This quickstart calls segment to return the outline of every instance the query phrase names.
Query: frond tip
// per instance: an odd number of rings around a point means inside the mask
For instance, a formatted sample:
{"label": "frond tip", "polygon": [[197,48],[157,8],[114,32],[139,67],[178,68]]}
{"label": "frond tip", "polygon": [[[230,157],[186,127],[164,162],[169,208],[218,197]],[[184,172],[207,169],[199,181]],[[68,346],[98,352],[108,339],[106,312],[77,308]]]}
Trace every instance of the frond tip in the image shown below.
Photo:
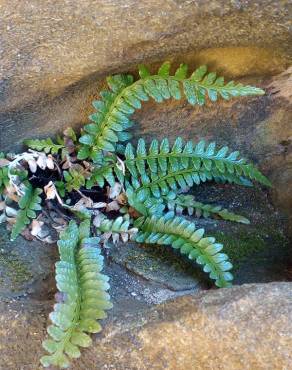
{"label": "frond tip", "polygon": [[15,240],[18,235],[29,225],[32,219],[36,218],[36,211],[41,211],[41,197],[39,196],[42,192],[42,189],[38,188],[33,189],[32,185],[27,181],[23,183],[23,194],[19,201],[19,206],[20,208],[17,213],[15,225],[14,223],[11,234],[11,240]]}
{"label": "frond tip", "polygon": [[203,271],[209,274],[210,278],[215,280],[215,284],[219,287],[227,287],[231,285],[232,275],[229,271],[233,266],[228,260],[228,256],[223,253],[218,253],[222,250],[223,245],[216,242],[215,238],[211,237],[204,237],[204,229],[196,229],[194,224],[180,217],[175,217],[173,213],[169,213],[159,218],[155,216],[148,218],[143,217],[137,220],[135,224],[139,231],[135,239],[137,242],[144,243],[167,245],[171,245],[173,249],[178,249],[180,253],[188,256],[188,258],[203,266]]}
{"label": "frond tip", "polygon": [[196,184],[197,185],[208,180],[222,181],[244,185],[251,185],[253,181],[257,181],[267,186],[271,185],[269,181],[254,165],[239,157],[239,151],[230,152],[227,146],[217,149],[214,142],[207,144],[203,139],[196,144],[191,141],[184,143],[182,138],[178,137],[171,147],[168,139],[163,139],[160,143],[156,140],[152,141],[147,149],[144,139],[139,139],[136,150],[131,143],[127,144],[125,152],[125,165],[132,177],[130,183],[139,196],[140,200],[144,200],[152,195],[157,198],[168,194],[171,190],[176,192],[180,189],[184,190]]}
{"label": "frond tip", "polygon": [[102,150],[114,152],[115,151],[117,143],[129,140],[131,136],[127,131],[134,123],[128,118],[133,114],[135,110],[141,108],[142,101],[147,101],[150,97],[158,103],[171,98],[180,99],[184,96],[190,104],[205,105],[208,96],[210,101],[215,102],[220,97],[226,100],[234,97],[260,95],[264,94],[263,90],[259,88],[250,86],[245,86],[240,83],[236,84],[232,81],[225,84],[223,77],[217,77],[215,72],[207,73],[207,66],[202,66],[197,69],[188,77],[187,73],[188,69],[186,64],[182,64],[176,71],[174,75],[170,75],[170,62],[165,62],[159,69],[157,73],[152,75],[144,65],[139,65],[139,74],[141,78],[135,82],[132,75],[117,75],[107,78],[110,91],[101,91],[101,100],[93,102],[94,108],[98,111],[89,117],[92,122],[84,127],[84,132],[79,141],[82,144],[78,154],[79,159],[91,158],[94,162],[99,158],[99,154]]}
{"label": "frond tip", "polygon": [[66,230],[61,234],[61,238],[58,243],[60,255],[60,261],[56,263],[56,279],[60,297],[60,302],[56,303],[54,307],[54,311],[50,314],[50,318],[53,324],[47,328],[48,333],[52,339],[48,339],[43,342],[43,347],[51,354],[42,357],[41,362],[44,367],[53,365],[62,368],[69,368],[69,358],[77,358],[81,355],[79,347],[87,347],[91,345],[92,341],[90,337],[87,333],[97,333],[101,330],[101,326],[96,320],[102,319],[106,317],[105,310],[112,308],[109,295],[106,291],[109,290],[108,277],[101,273],[103,265],[103,258],[100,254],[100,249],[98,245],[99,238],[90,238],[89,233],[90,225],[88,220],[82,222],[79,229],[75,221],[71,221]]}

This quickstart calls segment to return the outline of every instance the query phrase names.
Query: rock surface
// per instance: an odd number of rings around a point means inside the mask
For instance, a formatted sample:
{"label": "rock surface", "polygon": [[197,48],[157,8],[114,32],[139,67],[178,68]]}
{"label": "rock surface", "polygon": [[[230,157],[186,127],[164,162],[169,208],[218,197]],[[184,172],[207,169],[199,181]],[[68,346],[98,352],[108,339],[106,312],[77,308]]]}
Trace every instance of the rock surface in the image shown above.
{"label": "rock surface", "polygon": [[[97,94],[105,76],[112,73],[133,71],[138,63],[155,63],[167,59],[174,61],[175,66],[182,61],[189,62],[191,69],[206,62],[210,69],[222,73],[228,78],[242,79],[268,89],[268,95],[254,99],[244,99],[201,108],[191,107],[182,102],[177,103],[171,102],[160,106],[151,102],[135,115],[139,123],[136,132],[149,138],[160,137],[167,131],[171,140],[179,134],[185,137],[195,139],[202,137],[214,139],[235,149],[240,148],[244,155],[259,162],[261,167],[274,183],[273,197],[279,207],[289,214],[292,207],[292,189],[286,185],[291,182],[291,136],[291,100],[287,91],[291,91],[291,74],[272,77],[286,70],[292,60],[291,33],[289,29],[291,2],[270,0],[263,5],[261,1],[225,1],[221,0],[203,1],[168,0],[164,1],[151,0],[139,2],[132,0],[120,2],[115,0],[94,2],[90,1],[20,1],[1,1],[0,48],[0,150],[8,151],[19,147],[24,138],[50,136],[68,126],[79,126],[87,121],[88,114],[92,111],[91,102]],[[278,94],[270,95],[272,81]]]}
{"label": "rock surface", "polygon": [[[113,311],[104,325],[104,331],[99,335],[91,348],[84,350],[80,359],[73,363],[72,369],[86,369],[90,370],[101,369],[134,370],[163,369],[175,370],[210,369],[275,370],[290,369],[292,365],[292,287],[291,283],[273,283],[269,284],[245,285],[238,287],[218,290],[187,296],[150,308],[145,308],[139,311],[135,310],[129,305],[123,314]],[[38,359],[41,354],[40,343],[45,332],[46,318],[51,302],[23,301],[0,302],[0,328],[1,370],[34,370],[39,369]]]}
{"label": "rock surface", "polygon": [[[277,370],[289,368],[292,354],[288,351],[291,340],[291,283],[246,285],[225,290],[209,290],[203,293],[201,289],[210,289],[210,285],[193,265],[186,260],[175,257],[172,250],[156,246],[142,247],[132,244],[113,247],[106,260],[105,272],[110,276],[111,288],[110,292],[114,307],[104,325],[105,331],[99,336],[91,349],[85,350],[80,360],[73,365],[72,369],[115,369],[119,370],[174,369],[193,369],[194,363],[198,369],[224,369]],[[0,332],[1,370],[39,370],[38,360],[41,355],[41,341],[45,338],[48,314],[52,309],[55,286],[53,275],[53,263],[57,259],[55,245],[41,245],[37,242],[27,242],[20,238],[13,242],[7,242],[8,234],[2,228],[3,257],[0,261],[0,276],[6,278],[0,289]],[[214,235],[225,244],[225,250],[230,256],[234,265],[235,284],[292,280],[292,257],[287,238],[283,235],[278,215],[267,201],[265,193],[258,189],[238,188],[234,186],[219,186],[204,185],[197,194],[198,199],[222,204],[250,218],[252,225],[234,224],[218,220],[197,220],[198,226],[205,227],[209,235]],[[22,267],[21,271],[15,271],[15,256],[19,256],[18,266]],[[6,264],[13,259],[14,264]]]}
{"label": "rock surface", "polygon": [[[142,136],[149,141],[155,137],[161,138],[166,134],[171,140],[179,135],[187,139],[205,138],[241,151],[243,155],[255,161],[270,178],[274,186],[271,192],[276,207],[291,217],[292,201],[292,142],[291,71],[292,49],[290,25],[291,1],[260,1],[187,0],[107,1],[31,1],[3,0],[0,5],[1,18],[0,29],[0,150],[20,149],[23,138],[51,136],[68,126],[80,127],[92,111],[91,102],[97,96],[107,74],[135,71],[137,63],[149,63],[153,71],[162,60],[169,59],[176,66],[181,62],[189,62],[191,69],[203,64],[227,77],[266,88],[266,96],[209,104],[202,108],[189,106],[185,101],[176,102],[170,101],[161,105],[148,102],[135,115],[135,137]],[[105,330],[91,349],[84,351],[82,358],[72,369],[115,369],[119,370],[170,369],[282,370],[292,368],[292,330],[291,283],[264,284],[236,287],[226,290],[214,290],[190,296],[186,295],[209,287],[186,261],[177,263],[177,259],[161,249],[138,248],[128,244],[124,249],[113,249],[109,256],[106,271],[111,279],[113,300],[115,307],[105,325]],[[1,370],[39,370],[40,344],[44,336],[54,291],[53,266],[56,256],[55,247],[27,243],[20,239],[10,244],[4,231],[0,240],[0,332]],[[225,205],[251,218],[252,226],[234,225],[221,221],[202,220],[198,223],[224,242],[228,254],[237,262],[236,284],[292,280],[291,250],[284,234],[281,216],[269,203],[266,193],[254,189],[222,188],[207,188],[195,192],[199,199]]]}

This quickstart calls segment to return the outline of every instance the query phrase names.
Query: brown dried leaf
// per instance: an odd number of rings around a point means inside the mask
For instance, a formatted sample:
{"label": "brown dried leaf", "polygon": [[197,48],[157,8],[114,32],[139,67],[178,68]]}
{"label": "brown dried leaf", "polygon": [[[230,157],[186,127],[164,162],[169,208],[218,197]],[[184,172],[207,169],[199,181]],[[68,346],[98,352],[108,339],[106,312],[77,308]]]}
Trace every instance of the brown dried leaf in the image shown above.
{"label": "brown dried leaf", "polygon": [[46,199],[55,199],[57,195],[57,191],[55,186],[53,182],[51,181],[45,186],[44,187],[44,191],[46,195]]}
{"label": "brown dried leaf", "polygon": [[116,199],[117,200],[119,204],[124,205],[126,205],[128,201],[127,197],[125,193],[122,193],[118,195]]}
{"label": "brown dried leaf", "polygon": [[41,221],[34,219],[31,224],[31,234],[34,236],[36,236],[41,233],[41,230],[44,224],[44,223],[45,222]]}

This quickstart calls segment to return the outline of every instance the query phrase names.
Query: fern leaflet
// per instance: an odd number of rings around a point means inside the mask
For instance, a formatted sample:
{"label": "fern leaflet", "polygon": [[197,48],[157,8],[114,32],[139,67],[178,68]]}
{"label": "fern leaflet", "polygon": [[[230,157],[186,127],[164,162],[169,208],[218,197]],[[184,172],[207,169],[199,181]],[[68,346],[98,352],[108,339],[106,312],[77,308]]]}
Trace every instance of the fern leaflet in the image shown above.
{"label": "fern leaflet", "polygon": [[24,140],[24,144],[30,148],[39,151],[43,151],[48,154],[49,153],[53,154],[57,154],[59,151],[60,150],[65,148],[64,145],[60,144],[55,144],[50,137],[46,139],[32,139]]}
{"label": "fern leaflet", "polygon": [[228,256],[223,253],[219,253],[223,247],[221,243],[216,243],[215,238],[211,237],[203,237],[204,233],[204,229],[196,229],[194,224],[180,217],[174,216],[173,211],[169,213],[159,218],[155,216],[148,218],[142,217],[135,221],[135,226],[140,230],[135,238],[136,242],[145,243],[167,245],[171,245],[173,249],[178,249],[180,253],[188,256],[188,258],[203,266],[203,271],[209,274],[210,278],[215,280],[215,284],[219,287],[228,287],[233,277],[229,271],[233,266],[228,260]]}
{"label": "fern leaflet", "polygon": [[215,215],[220,217],[225,220],[237,222],[246,224],[250,224],[250,221],[245,217],[234,213],[222,208],[221,206],[201,203],[202,202],[195,201],[193,195],[179,195],[174,199],[170,199],[166,200],[168,209],[177,213],[182,213],[185,209],[189,215],[193,215],[195,211],[196,218],[203,216],[205,219],[211,215]]}
{"label": "fern leaflet", "polygon": [[22,197],[20,198],[19,203],[20,210],[17,212],[16,221],[12,229],[11,236],[11,240],[15,240],[18,235],[29,225],[32,219],[36,218],[36,211],[41,211],[41,197],[39,196],[42,192],[42,189],[38,188],[34,189],[30,183],[27,181],[23,183],[23,187],[24,193]]}
{"label": "fern leaflet", "polygon": [[236,84],[232,81],[224,85],[224,77],[217,77],[215,73],[207,73],[207,66],[200,67],[187,78],[187,66],[184,64],[180,66],[173,76],[169,75],[170,67],[169,62],[165,62],[160,68],[156,75],[151,75],[145,66],[140,66],[139,71],[141,79],[137,81],[133,82],[133,77],[129,75],[118,75],[108,78],[108,83],[112,91],[101,92],[102,100],[92,103],[98,111],[89,117],[94,122],[84,127],[85,132],[80,139],[81,147],[78,155],[80,159],[90,158],[95,162],[100,156],[100,150],[115,151],[116,143],[130,139],[129,133],[123,132],[134,124],[129,117],[135,110],[141,108],[141,102],[146,101],[151,97],[157,102],[172,98],[177,99],[181,99],[183,93],[190,104],[194,104],[205,105],[207,95],[212,102],[217,100],[219,96],[227,100],[233,97],[264,94],[264,91],[255,87]]}
{"label": "fern leaflet", "polygon": [[125,152],[125,165],[132,176],[131,180],[128,186],[132,186],[137,191],[142,201],[151,195],[158,198],[162,195],[167,195],[170,190],[176,191],[179,189],[185,189],[201,182],[214,179],[243,184],[246,182],[250,185],[250,180],[254,180],[269,186],[270,182],[256,167],[251,164],[247,163],[245,159],[237,159],[239,152],[234,152],[228,153],[228,147],[223,147],[217,151],[215,149],[215,143],[210,143],[205,149],[205,143],[202,139],[195,147],[190,140],[184,146],[181,138],[177,138],[171,149],[167,139],[162,140],[159,146],[158,140],[153,140],[147,151],[144,139],[139,140],[136,151],[132,145],[128,142]]}
{"label": "fern leaflet", "polygon": [[71,221],[68,227],[62,234],[58,243],[60,256],[60,261],[56,263],[56,275],[57,287],[62,296],[61,303],[57,303],[54,307],[54,311],[49,315],[53,325],[48,327],[48,332],[52,339],[48,339],[43,342],[43,347],[51,354],[41,357],[41,363],[46,367],[53,365],[66,369],[69,365],[69,358],[77,358],[81,356],[79,347],[87,347],[91,345],[92,341],[90,337],[87,333],[96,333],[101,330],[101,326],[96,320],[102,319],[106,317],[105,310],[109,309],[113,306],[109,301],[110,297],[106,291],[109,290],[108,277],[100,273],[103,267],[103,258],[100,254],[100,249],[98,246],[99,238],[90,238],[90,221],[86,220],[81,223],[79,229],[75,221]]}

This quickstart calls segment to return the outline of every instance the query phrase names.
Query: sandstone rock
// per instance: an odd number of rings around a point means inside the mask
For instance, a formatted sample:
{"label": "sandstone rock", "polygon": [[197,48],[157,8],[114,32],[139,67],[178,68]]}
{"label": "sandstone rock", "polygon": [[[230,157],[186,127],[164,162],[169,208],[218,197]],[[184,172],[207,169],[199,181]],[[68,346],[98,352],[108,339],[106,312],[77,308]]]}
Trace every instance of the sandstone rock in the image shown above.
{"label": "sandstone rock", "polygon": [[[90,103],[97,94],[105,76],[112,73],[132,71],[138,63],[154,63],[167,59],[172,60],[176,66],[182,61],[189,62],[192,68],[204,63],[230,78],[240,79],[249,76],[245,81],[267,87],[271,84],[271,77],[283,72],[288,67],[292,57],[289,8],[291,3],[268,0],[264,5],[259,1],[242,1],[228,2],[221,0],[203,1],[152,1],[140,2],[129,0],[122,3],[114,0],[95,3],[88,1],[77,2],[56,0],[42,2],[13,0],[2,2],[0,6],[2,17],[0,28],[1,59],[0,80],[0,150],[9,151],[19,147],[24,138],[51,135],[70,125],[80,127],[92,110]],[[194,139],[205,137],[241,149],[244,155],[259,162],[260,166],[271,178],[274,185],[273,198],[278,206],[289,215],[291,207],[291,187],[286,186],[291,180],[291,103],[281,91],[291,91],[289,74],[272,78],[281,94],[251,99],[244,99],[196,109],[183,103],[170,102],[160,106],[151,102],[135,115],[138,122],[136,133],[151,138],[155,135],[161,137],[166,131],[171,139],[179,135]]]}
{"label": "sandstone rock", "polygon": [[[197,295],[186,296],[160,305],[134,312],[130,307],[117,317],[114,312],[104,325],[103,333],[97,336],[93,347],[83,351],[81,359],[73,363],[72,369],[85,369],[89,370],[102,369],[132,370],[165,369],[173,370],[182,369],[223,369],[262,370],[271,369],[275,370],[290,369],[292,365],[292,305],[291,301],[292,289],[291,283],[274,283],[270,284],[246,285],[239,287],[211,291]],[[48,302],[11,301],[0,303],[0,326],[1,370],[18,370],[22,369],[35,370],[39,368],[38,359],[42,352],[40,345],[46,323],[46,315],[49,308]]]}
{"label": "sandstone rock", "polygon": [[[0,225],[0,297],[13,297],[22,296],[28,294],[35,296],[39,298],[43,296],[47,297],[55,290],[53,278],[53,270],[56,257],[56,246],[50,245],[37,241],[28,241],[21,237],[13,242],[9,240],[9,234],[6,229],[5,225]],[[51,282],[51,288],[48,289],[48,282]]]}

